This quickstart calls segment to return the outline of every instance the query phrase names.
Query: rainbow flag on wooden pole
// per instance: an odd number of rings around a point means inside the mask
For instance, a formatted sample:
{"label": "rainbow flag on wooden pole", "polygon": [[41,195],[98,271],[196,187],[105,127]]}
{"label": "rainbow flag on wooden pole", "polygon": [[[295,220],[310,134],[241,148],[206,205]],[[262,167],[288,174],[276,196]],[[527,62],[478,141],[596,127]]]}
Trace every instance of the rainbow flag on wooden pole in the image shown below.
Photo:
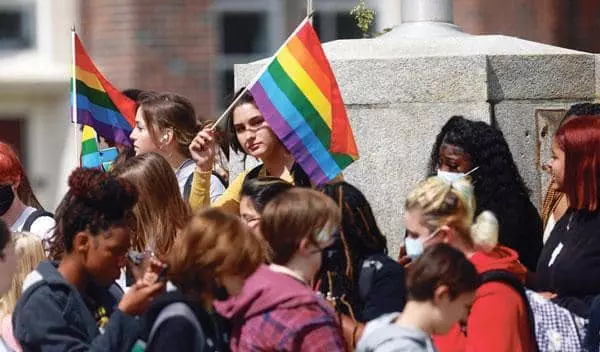
{"label": "rainbow flag on wooden pole", "polygon": [[358,159],[358,151],[339,88],[332,70],[322,48],[321,43],[309,20],[309,15],[290,36],[252,83],[247,87],[272,130],[292,154],[314,184],[321,185],[333,179],[343,171],[349,164]]}
{"label": "rainbow flag on wooden pole", "polygon": [[94,64],[86,52],[74,29],[72,35],[73,54],[71,92],[72,122],[92,127],[99,135],[110,141],[124,145],[132,145],[129,136],[135,124],[136,103],[124,95],[107,81]]}

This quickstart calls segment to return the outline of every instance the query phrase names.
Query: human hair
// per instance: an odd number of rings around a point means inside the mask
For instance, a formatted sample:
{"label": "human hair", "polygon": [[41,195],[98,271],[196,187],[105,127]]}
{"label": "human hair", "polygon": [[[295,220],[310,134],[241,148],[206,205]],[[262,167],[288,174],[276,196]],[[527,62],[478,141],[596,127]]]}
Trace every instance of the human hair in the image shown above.
{"label": "human hair", "polygon": [[178,152],[188,158],[192,158],[188,148],[194,138],[199,130],[195,110],[191,102],[186,98],[180,95],[173,93],[159,93],[147,91],[140,94],[138,102],[139,108],[143,113],[143,118],[148,128],[151,137],[155,144],[158,144],[159,139],[159,134],[168,128],[172,129]]}
{"label": "human hair", "polygon": [[97,236],[113,226],[123,226],[127,227],[131,220],[132,210],[138,199],[138,192],[134,185],[128,181],[97,169],[90,169],[78,168],[72,172],[68,180],[69,190],[63,198],[55,214],[55,219],[57,223],[54,234],[50,242],[50,257],[55,260],[60,260],[64,254],[72,252],[74,238],[80,232],[86,231],[93,236]]}
{"label": "human hair", "polygon": [[273,177],[260,177],[258,178],[248,178],[244,181],[241,192],[241,197],[248,197],[258,213],[262,213],[267,203],[280,194],[295,187],[293,185],[279,178]]}
{"label": "human hair", "polygon": [[269,245],[272,252],[272,260],[274,264],[285,265],[290,261],[296,252],[301,241],[306,238],[315,245],[319,246],[319,232],[328,227],[332,230],[339,228],[341,217],[340,209],[330,198],[317,191],[306,188],[294,188],[280,194],[268,203],[263,210],[261,224],[261,233]]}
{"label": "human hair", "polygon": [[150,248],[160,257],[166,255],[171,248],[175,239],[180,231],[184,228],[189,216],[189,211],[187,206],[180,196],[177,180],[167,160],[155,152],[149,152],[131,158],[116,166],[111,172],[120,179],[124,179],[135,185],[138,191],[139,198],[133,209],[135,220],[132,242],[132,248],[138,251],[144,251]]}
{"label": "human hair", "polygon": [[18,182],[18,186],[16,192],[18,197],[25,205],[33,207],[37,209],[44,210],[34,193],[26,174],[22,164],[13,148],[7,142],[0,141],[0,183],[9,182]]}
{"label": "human hair", "polygon": [[4,249],[6,245],[10,240],[10,231],[7,224],[2,220],[0,218],[0,260],[4,260]]}
{"label": "human hair", "polygon": [[489,210],[497,217],[500,227],[500,242],[511,247],[518,246],[521,240],[517,237],[524,235],[534,237],[541,236],[541,222],[529,198],[530,193],[519,172],[505,138],[500,130],[481,121],[472,121],[459,116],[453,116],[446,123],[436,138],[429,163],[429,176],[435,175],[438,167],[440,146],[444,143],[458,146],[471,156],[473,167],[479,167],[470,175],[473,182],[475,197],[477,201],[474,214],[479,215],[485,210]]}
{"label": "human hair", "polygon": [[[233,118],[234,112],[236,108],[245,104],[252,104],[258,109],[254,98],[249,90],[244,91],[244,88],[241,88],[229,99],[231,103],[235,102],[231,109],[229,114],[226,119],[227,123],[227,138],[229,142],[231,148],[235,153],[239,153],[246,154],[237,137],[234,124]],[[237,101],[238,97],[241,97]]]}
{"label": "human hair", "polygon": [[568,109],[560,123],[560,125],[565,123],[574,117],[587,116],[600,116],[600,104],[596,103],[577,103],[579,104],[574,104]]}
{"label": "human hair", "polygon": [[17,268],[10,288],[0,300],[0,316],[8,315],[12,314],[17,302],[20,297],[23,290],[23,282],[28,274],[35,270],[41,261],[45,260],[46,258],[41,239],[33,234],[25,232],[16,232],[12,234],[12,240],[15,245],[15,254],[18,259]]}
{"label": "human hair", "polygon": [[492,212],[485,211],[478,215],[474,223],[473,219],[475,204],[475,198],[471,182],[466,178],[461,178],[451,184],[440,178],[434,176],[420,182],[411,190],[406,199],[405,206],[406,211],[418,211],[422,217],[422,225],[432,232],[445,225],[455,230],[465,245],[488,252],[494,249],[498,241],[498,222]]}
{"label": "human hair", "polygon": [[193,215],[180,236],[175,239],[172,249],[166,260],[169,268],[169,278],[178,289],[188,296],[205,296],[211,292],[217,280],[224,275],[238,275],[246,278],[254,272],[265,259],[265,254],[261,243],[241,221],[238,217],[224,212],[216,208],[209,208]]}
{"label": "human hair", "polygon": [[576,209],[584,209],[590,211],[598,210],[599,200],[600,154],[600,121],[597,117],[589,116],[581,116],[576,119],[570,120],[559,128],[554,136],[554,140],[558,146],[565,154],[564,179],[562,187],[568,198],[570,206]]}
{"label": "human hair", "polygon": [[138,89],[134,88],[130,88],[122,91],[122,94],[129,98],[137,103],[139,101],[140,97],[144,92],[145,91]]}
{"label": "human hair", "polygon": [[363,193],[359,189],[348,183],[343,181],[332,184],[328,184],[322,187],[321,191],[332,199],[341,211],[341,225],[340,237],[332,246],[328,256],[324,258],[318,277],[319,290],[324,294],[330,293],[335,297],[344,297],[353,312],[349,312],[347,305],[335,305],[343,314],[355,314],[360,312],[358,292],[358,282],[362,264],[367,257],[377,254],[387,254],[387,240],[380,231],[370,205]]}
{"label": "human hair", "polygon": [[436,289],[444,285],[448,287],[449,298],[453,300],[457,298],[462,294],[475,292],[478,286],[478,274],[476,268],[466,257],[462,252],[444,243],[437,243],[425,249],[423,253],[408,267],[407,272],[406,281],[407,295],[409,300],[420,302],[430,301],[434,298]]}

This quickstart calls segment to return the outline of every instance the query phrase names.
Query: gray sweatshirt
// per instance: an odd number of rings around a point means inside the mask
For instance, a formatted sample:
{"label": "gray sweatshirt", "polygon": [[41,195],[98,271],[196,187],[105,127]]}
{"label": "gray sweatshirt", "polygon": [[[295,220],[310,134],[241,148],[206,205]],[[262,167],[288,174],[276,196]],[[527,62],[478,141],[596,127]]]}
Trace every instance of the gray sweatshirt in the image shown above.
{"label": "gray sweatshirt", "polygon": [[437,352],[429,335],[422,331],[414,328],[400,326],[394,323],[401,313],[390,313],[382,316],[372,321],[367,324],[362,336],[357,345],[356,352]]}

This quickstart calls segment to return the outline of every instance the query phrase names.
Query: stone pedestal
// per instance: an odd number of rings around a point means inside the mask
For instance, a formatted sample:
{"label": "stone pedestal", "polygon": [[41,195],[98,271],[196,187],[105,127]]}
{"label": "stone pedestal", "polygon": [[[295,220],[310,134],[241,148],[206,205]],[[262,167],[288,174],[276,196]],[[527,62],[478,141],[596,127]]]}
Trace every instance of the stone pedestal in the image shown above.
{"label": "stone pedestal", "polygon": [[[539,161],[547,160],[549,156],[540,154],[540,144],[548,144],[549,134],[542,141],[538,137],[535,115],[538,109],[563,109],[576,102],[595,100],[600,85],[596,77],[598,57],[592,54],[565,49],[505,36],[472,36],[459,34],[450,37],[406,38],[385,35],[375,39],[341,40],[323,44],[336,76],[346,104],[357,141],[361,158],[345,171],[346,180],[356,185],[364,192],[374,208],[380,226],[388,238],[392,255],[396,254],[404,233],[402,215],[405,195],[411,186],[425,176],[432,144],[441,127],[450,116],[457,114],[495,124],[504,132],[520,171],[532,191],[532,201],[539,207],[542,191]],[[263,60],[249,64],[235,65],[235,89],[248,83],[267,61]]]}

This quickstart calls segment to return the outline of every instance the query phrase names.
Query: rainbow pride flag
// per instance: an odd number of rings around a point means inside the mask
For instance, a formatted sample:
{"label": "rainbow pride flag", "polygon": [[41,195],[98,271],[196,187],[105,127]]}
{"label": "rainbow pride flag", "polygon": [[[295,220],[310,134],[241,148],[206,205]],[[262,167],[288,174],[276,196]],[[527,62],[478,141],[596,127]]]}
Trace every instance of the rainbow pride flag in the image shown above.
{"label": "rainbow pride flag", "polygon": [[95,131],[91,126],[83,125],[81,140],[82,140],[81,157],[81,167],[86,168],[98,168],[102,167],[101,158],[97,139],[97,135]]}
{"label": "rainbow pride flag", "polygon": [[314,184],[321,185],[333,179],[343,171],[349,164],[358,159],[358,151],[337,82],[322,48],[321,43],[310,22],[306,18],[277,52],[258,77],[248,88],[270,127],[298,162]]}
{"label": "rainbow pride flag", "polygon": [[96,67],[86,52],[77,34],[73,32],[74,59],[71,86],[72,122],[90,126],[100,135],[110,141],[120,144],[132,146],[129,136],[135,124],[136,103],[121,93],[106,80]]}

